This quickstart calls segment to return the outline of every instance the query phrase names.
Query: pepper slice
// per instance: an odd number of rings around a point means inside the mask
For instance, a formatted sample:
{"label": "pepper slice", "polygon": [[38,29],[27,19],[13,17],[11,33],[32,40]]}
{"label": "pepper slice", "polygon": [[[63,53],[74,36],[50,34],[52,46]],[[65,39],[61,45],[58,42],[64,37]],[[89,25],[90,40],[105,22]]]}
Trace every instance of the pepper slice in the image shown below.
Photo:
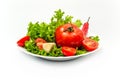
{"label": "pepper slice", "polygon": [[24,37],[17,41],[18,46],[23,47],[25,46],[25,41],[28,41],[30,38],[30,36],[24,36]]}

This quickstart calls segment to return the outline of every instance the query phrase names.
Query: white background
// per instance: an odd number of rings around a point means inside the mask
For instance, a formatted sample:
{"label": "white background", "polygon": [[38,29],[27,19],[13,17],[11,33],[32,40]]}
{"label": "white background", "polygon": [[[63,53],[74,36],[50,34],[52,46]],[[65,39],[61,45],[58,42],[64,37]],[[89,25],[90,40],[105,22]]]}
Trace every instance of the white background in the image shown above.
{"label": "white background", "polygon": [[[120,80],[120,35],[119,37],[120,31],[120,10],[120,4],[119,0],[0,0],[0,49],[0,80],[53,80],[104,80]],[[73,15],[75,20],[76,19],[81,19],[84,23],[90,15],[91,19],[90,20],[90,28],[89,32],[94,32],[95,34],[100,36],[100,44],[102,48],[99,52],[74,60],[65,62],[56,62],[48,61],[41,59],[37,58],[24,54],[17,49],[16,42],[17,40],[25,35],[27,31],[27,26],[30,21],[34,22],[41,21],[45,21],[49,22],[50,18],[53,14],[53,10],[54,11],[58,9],[62,9],[66,14]]]}

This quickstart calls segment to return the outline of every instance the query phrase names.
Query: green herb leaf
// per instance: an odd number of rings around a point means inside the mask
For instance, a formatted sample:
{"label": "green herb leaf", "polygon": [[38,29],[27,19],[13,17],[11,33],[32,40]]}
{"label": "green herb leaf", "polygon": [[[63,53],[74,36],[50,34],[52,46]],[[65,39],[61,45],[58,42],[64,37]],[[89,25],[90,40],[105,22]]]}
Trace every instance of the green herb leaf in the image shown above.
{"label": "green herb leaf", "polygon": [[90,36],[91,39],[97,41],[98,42],[100,40],[99,37],[100,36]]}
{"label": "green herb leaf", "polygon": [[77,20],[73,23],[75,24],[79,27],[81,27],[82,23],[80,20]]}
{"label": "green herb leaf", "polygon": [[88,51],[83,48],[79,49],[77,47],[76,51],[77,49],[76,55],[79,55],[84,54]]}

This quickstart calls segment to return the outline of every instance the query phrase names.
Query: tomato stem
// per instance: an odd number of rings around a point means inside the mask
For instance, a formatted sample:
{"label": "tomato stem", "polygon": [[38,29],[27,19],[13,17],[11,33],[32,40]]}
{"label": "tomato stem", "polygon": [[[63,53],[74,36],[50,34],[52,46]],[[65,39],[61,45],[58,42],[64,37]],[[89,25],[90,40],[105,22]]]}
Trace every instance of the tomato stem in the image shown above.
{"label": "tomato stem", "polygon": [[72,32],[74,31],[72,26],[68,27],[65,31]]}

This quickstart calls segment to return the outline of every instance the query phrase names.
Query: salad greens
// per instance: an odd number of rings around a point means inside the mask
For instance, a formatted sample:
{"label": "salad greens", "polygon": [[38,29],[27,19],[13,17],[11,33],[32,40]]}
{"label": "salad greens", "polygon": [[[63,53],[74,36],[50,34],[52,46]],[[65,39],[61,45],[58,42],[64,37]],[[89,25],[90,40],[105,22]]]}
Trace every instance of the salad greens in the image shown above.
{"label": "salad greens", "polygon": [[61,48],[57,48],[57,46],[52,47],[54,48],[49,52],[49,54],[43,50],[38,49],[38,48],[34,42],[34,40],[30,40],[25,42],[25,48],[28,49],[26,50],[35,54],[46,56],[55,56],[53,57],[63,56],[62,51],[61,53]]}
{"label": "salad greens", "polygon": [[98,42],[100,40],[99,37],[100,36],[90,36],[90,39],[92,39]]}
{"label": "salad greens", "polygon": [[[47,42],[55,42],[55,34],[54,34],[57,27],[60,27],[58,26],[63,25],[67,23],[73,23],[77,25],[79,27],[81,27],[82,23],[81,20],[77,20],[73,22],[73,20],[72,22],[73,16],[68,15],[64,16],[64,12],[60,9],[54,12],[56,13],[51,17],[51,19],[49,23],[43,22],[38,22],[34,23],[30,22],[28,26],[28,30],[27,35],[30,36],[30,40],[25,42],[25,44],[24,48],[26,48],[26,50],[35,54],[37,54],[45,56],[54,56],[52,57],[64,56],[61,51],[61,48],[59,48],[56,46],[54,46],[52,50],[48,53],[43,50],[41,50],[36,46],[35,39],[40,37],[41,38],[45,39]],[[76,55],[78,55],[83,54],[87,52],[85,49],[77,49]],[[94,40],[99,41],[99,37],[97,36],[94,37],[94,36],[89,37]]]}
{"label": "salad greens", "polygon": [[83,23],[79,20],[74,21],[76,22],[72,22],[73,17],[68,15],[64,17],[64,12],[60,11],[62,10],[60,9],[56,11],[55,12],[55,13],[51,19],[50,23],[41,22],[41,23],[38,22],[34,23],[30,22],[28,26],[29,26],[28,29],[27,35],[28,35],[32,38],[30,39],[35,39],[39,37],[43,38],[44,39],[49,42],[55,42],[55,36],[54,38],[55,34],[54,36],[55,30],[56,28],[61,25],[68,23],[73,23],[80,27],[82,24]]}

